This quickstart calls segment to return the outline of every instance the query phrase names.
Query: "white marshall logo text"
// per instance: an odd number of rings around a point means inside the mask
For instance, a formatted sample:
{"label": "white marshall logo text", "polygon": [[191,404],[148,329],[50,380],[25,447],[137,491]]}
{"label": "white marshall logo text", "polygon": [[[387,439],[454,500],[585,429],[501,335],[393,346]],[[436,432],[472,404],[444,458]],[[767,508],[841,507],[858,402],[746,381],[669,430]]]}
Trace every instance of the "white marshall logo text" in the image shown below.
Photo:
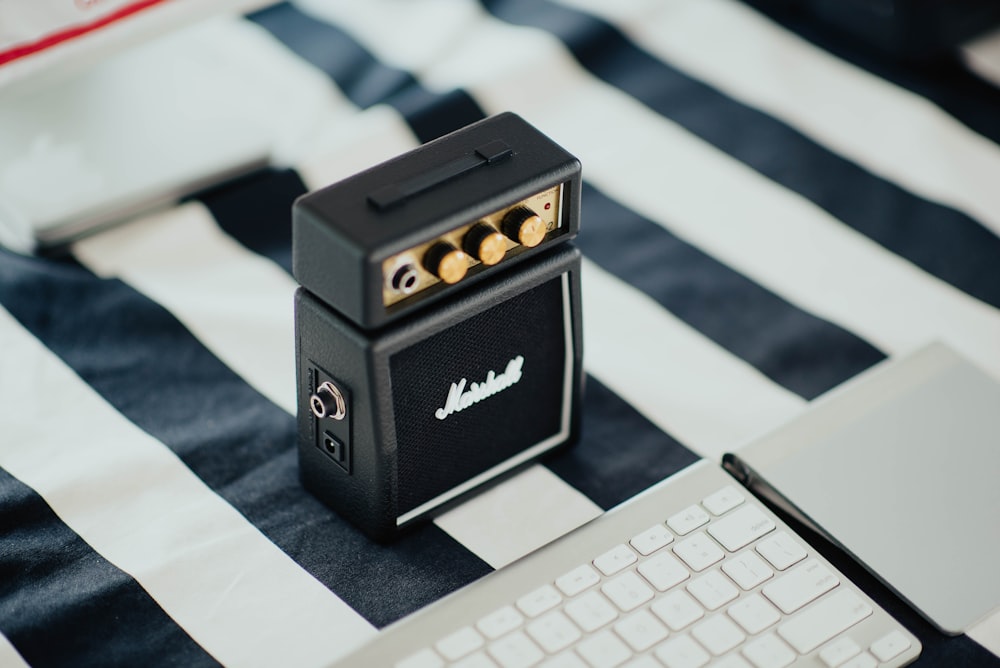
{"label": "white marshall logo text", "polygon": [[497,374],[492,370],[489,371],[485,380],[479,383],[471,383],[466,391],[467,379],[463,378],[459,383],[452,383],[444,407],[436,409],[435,416],[440,420],[446,419],[449,415],[463,410],[514,385],[521,379],[524,357],[519,355],[508,363],[503,373]]}

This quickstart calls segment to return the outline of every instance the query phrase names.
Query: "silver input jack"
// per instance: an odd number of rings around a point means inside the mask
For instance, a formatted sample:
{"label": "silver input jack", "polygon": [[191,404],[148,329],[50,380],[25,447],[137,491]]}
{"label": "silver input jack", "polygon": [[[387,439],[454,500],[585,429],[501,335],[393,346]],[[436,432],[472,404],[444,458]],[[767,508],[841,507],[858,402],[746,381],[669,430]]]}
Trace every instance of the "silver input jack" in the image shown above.
{"label": "silver input jack", "polygon": [[346,403],[342,393],[333,383],[326,381],[321,384],[309,398],[310,408],[314,415],[320,419],[329,417],[335,420],[342,420],[346,415]]}
{"label": "silver input jack", "polygon": [[385,288],[397,294],[407,296],[417,291],[420,286],[420,274],[416,264],[417,260],[408,253],[399,257],[392,267],[385,273]]}
{"label": "silver input jack", "polygon": [[419,275],[416,268],[413,264],[408,263],[400,266],[394,273],[391,279],[391,285],[392,289],[405,295],[409,295],[416,291],[419,283]]}

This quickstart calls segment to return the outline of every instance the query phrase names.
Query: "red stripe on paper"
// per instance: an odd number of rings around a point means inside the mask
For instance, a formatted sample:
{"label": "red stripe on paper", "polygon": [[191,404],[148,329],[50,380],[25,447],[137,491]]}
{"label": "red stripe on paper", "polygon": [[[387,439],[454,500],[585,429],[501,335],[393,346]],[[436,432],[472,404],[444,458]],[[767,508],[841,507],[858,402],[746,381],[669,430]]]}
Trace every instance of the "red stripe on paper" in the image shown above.
{"label": "red stripe on paper", "polygon": [[37,53],[58,44],[81,36],[94,31],[155,5],[163,3],[168,0],[140,0],[104,16],[90,23],[77,25],[44,37],[34,42],[16,46],[0,53],[0,65]]}

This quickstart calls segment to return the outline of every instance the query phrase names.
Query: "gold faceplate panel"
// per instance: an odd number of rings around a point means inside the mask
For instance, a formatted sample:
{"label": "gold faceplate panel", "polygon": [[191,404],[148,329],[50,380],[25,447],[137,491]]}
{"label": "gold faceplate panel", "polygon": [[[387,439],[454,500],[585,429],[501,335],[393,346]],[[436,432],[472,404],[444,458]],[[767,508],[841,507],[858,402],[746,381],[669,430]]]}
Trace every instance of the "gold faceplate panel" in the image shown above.
{"label": "gold faceplate panel", "polygon": [[[425,252],[437,242],[444,241],[462,250],[464,236],[477,222],[484,222],[499,230],[504,214],[519,206],[525,206],[540,216],[545,224],[547,237],[562,226],[561,218],[563,183],[553,187],[448,232],[436,238],[389,257],[382,263],[383,283],[383,306],[388,307],[403,300],[415,297],[424,290],[440,282],[439,278],[425,268],[423,260]],[[512,250],[521,245],[504,235],[508,257]],[[481,263],[471,255],[464,253],[469,269]]]}

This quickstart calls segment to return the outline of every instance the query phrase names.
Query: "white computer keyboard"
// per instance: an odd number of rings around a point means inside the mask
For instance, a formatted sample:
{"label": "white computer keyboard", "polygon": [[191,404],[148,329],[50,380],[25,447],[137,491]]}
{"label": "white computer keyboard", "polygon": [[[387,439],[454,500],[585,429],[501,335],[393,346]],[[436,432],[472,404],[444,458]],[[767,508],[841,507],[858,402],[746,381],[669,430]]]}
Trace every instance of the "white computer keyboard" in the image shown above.
{"label": "white computer keyboard", "polygon": [[392,626],[342,664],[410,668],[465,667],[700,667],[776,668],[793,665],[855,668],[904,665],[919,656],[920,642],[722,470],[707,462],[700,462],[582,528]]}

